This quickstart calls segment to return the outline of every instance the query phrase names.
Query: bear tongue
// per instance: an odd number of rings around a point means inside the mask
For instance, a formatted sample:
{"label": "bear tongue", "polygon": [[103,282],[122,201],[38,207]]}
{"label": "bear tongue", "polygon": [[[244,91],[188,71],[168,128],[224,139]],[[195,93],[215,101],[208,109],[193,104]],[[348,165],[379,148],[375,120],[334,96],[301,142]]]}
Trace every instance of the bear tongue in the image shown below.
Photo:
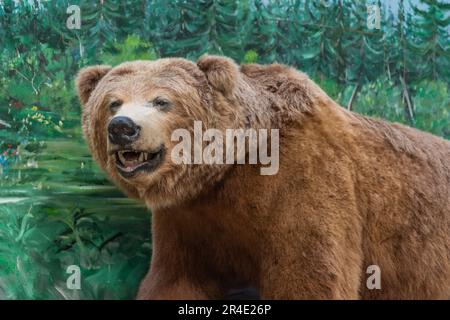
{"label": "bear tongue", "polygon": [[142,162],[136,162],[130,163],[132,162],[128,162],[126,163],[125,163],[122,169],[123,170],[128,171],[126,172],[131,172],[135,170],[145,164]]}

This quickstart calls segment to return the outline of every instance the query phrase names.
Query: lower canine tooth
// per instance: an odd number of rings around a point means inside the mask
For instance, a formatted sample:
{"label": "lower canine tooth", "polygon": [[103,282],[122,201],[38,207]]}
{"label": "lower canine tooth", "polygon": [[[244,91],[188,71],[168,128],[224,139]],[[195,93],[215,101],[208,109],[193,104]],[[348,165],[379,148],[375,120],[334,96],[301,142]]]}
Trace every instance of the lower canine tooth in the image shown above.
{"label": "lower canine tooth", "polygon": [[126,160],[124,157],[122,152],[118,152],[119,160],[123,163],[121,164],[125,164]]}
{"label": "lower canine tooth", "polygon": [[144,153],[144,160],[147,161],[148,159],[148,153]]}
{"label": "lower canine tooth", "polygon": [[144,160],[144,154],[142,151],[139,156],[139,162],[143,162]]}

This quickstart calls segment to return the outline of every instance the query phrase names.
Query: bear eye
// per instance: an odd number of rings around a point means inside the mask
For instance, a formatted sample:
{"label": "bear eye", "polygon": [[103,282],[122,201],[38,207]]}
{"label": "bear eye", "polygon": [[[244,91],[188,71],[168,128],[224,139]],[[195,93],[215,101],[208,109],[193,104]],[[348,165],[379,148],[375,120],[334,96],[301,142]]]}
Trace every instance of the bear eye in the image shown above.
{"label": "bear eye", "polygon": [[168,107],[170,105],[170,101],[164,98],[158,97],[154,99],[152,103],[154,107],[164,108]]}
{"label": "bear eye", "polygon": [[118,108],[122,105],[122,101],[118,100],[111,102],[109,106],[110,111],[114,113],[115,112],[116,112]]}

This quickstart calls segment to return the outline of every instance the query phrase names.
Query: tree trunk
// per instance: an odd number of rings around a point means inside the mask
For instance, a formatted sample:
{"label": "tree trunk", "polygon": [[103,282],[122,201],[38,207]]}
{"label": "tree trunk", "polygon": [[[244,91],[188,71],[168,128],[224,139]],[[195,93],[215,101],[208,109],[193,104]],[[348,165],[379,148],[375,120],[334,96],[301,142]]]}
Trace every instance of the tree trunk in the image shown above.
{"label": "tree trunk", "polygon": [[348,103],[347,108],[348,110],[352,111],[353,107],[353,103],[358,92],[360,87],[360,83],[358,82],[353,91],[350,99]]}
{"label": "tree trunk", "polygon": [[404,99],[403,99],[405,102],[406,112],[411,122],[413,123],[415,122],[414,117],[413,108],[409,93],[405,80],[402,76],[400,76],[400,80],[402,85],[403,91],[403,95]]}

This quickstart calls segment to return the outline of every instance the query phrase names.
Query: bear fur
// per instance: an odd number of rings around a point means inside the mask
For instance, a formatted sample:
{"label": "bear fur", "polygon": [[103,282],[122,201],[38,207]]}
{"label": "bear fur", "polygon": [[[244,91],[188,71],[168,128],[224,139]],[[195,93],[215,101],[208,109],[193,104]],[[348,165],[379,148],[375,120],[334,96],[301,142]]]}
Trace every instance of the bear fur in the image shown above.
{"label": "bear fur", "polygon": [[[128,62],[115,67],[95,66],[81,70],[76,83],[83,110],[82,124],[85,136],[94,158],[114,182],[130,196],[144,201],[152,211],[152,258],[150,270],[140,286],[138,299],[218,299],[234,288],[255,287],[262,299],[450,299],[450,143],[443,139],[405,126],[355,114],[339,106],[304,74],[283,65],[238,65],[229,58],[205,55],[196,63],[176,58]],[[193,120],[201,120],[206,128],[278,128],[280,132],[280,166],[277,175],[260,175],[259,165],[175,165],[168,159],[152,174],[143,174],[129,179],[119,176],[108,151],[107,126],[112,116],[108,111],[107,104],[111,95],[118,94],[125,101],[139,105],[150,98],[155,90],[161,90],[173,100],[173,108],[163,114],[156,113],[158,131],[142,138],[164,140],[168,149],[174,147],[169,135],[176,127],[192,130]],[[368,269],[372,264],[378,266],[381,273],[381,289],[367,289]]]}

